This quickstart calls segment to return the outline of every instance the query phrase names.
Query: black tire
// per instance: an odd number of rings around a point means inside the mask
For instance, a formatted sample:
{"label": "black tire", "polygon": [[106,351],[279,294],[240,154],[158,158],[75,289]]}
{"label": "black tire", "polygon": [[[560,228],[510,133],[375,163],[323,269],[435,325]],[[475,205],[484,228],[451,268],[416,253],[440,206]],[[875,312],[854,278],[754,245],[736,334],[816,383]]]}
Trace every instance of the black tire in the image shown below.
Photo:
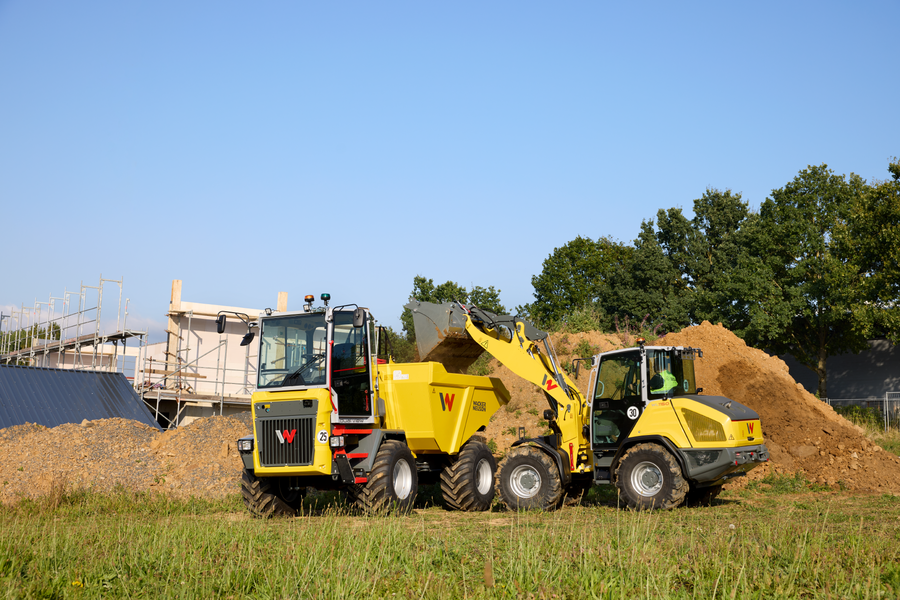
{"label": "black tire", "polygon": [[715,498],[722,492],[722,485],[711,486],[699,488],[692,485],[687,495],[686,504],[691,507],[710,506]]}
{"label": "black tire", "polygon": [[544,451],[534,446],[520,446],[513,449],[501,463],[497,472],[496,487],[504,504],[511,510],[528,510],[535,509],[549,511],[558,508],[562,498],[562,486],[557,466],[551,457]]}
{"label": "black tire", "polygon": [[418,489],[418,477],[415,460],[410,450],[404,443],[393,440],[383,442],[376,455],[373,467],[366,484],[351,486],[349,493],[357,507],[369,514],[408,513],[413,507]]}
{"label": "black tire", "polygon": [[303,500],[304,492],[300,490],[288,490],[281,482],[287,482],[287,478],[257,478],[253,472],[244,469],[241,480],[241,491],[244,503],[252,515],[259,518],[269,518],[275,516],[295,516],[300,508]]}
{"label": "black tire", "polygon": [[490,508],[495,494],[494,485],[496,462],[486,443],[480,438],[473,438],[464,444],[454,462],[441,472],[441,492],[446,508],[451,510],[474,511],[484,511]]}
{"label": "black tire", "polygon": [[684,478],[680,467],[675,457],[661,446],[653,443],[642,443],[629,448],[623,455],[616,469],[616,484],[620,496],[628,507],[640,510],[647,509],[668,510],[676,507],[684,501],[689,489],[689,484]]}

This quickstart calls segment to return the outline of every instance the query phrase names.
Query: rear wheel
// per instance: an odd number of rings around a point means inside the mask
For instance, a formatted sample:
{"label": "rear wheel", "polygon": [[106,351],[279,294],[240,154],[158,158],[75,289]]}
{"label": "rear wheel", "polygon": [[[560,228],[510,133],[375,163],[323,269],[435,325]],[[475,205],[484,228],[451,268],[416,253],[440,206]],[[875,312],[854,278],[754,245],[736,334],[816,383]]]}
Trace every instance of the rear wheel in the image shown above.
{"label": "rear wheel", "polygon": [[691,507],[710,506],[715,498],[722,492],[722,485],[710,486],[701,488],[697,488],[692,485],[687,495],[686,504]]}
{"label": "rear wheel", "polygon": [[684,501],[690,485],[684,478],[680,467],[674,456],[659,445],[651,443],[643,443],[628,449],[623,455],[616,470],[616,483],[620,496],[629,507],[637,509],[657,509],[666,510],[676,507]]}
{"label": "rear wheel", "polygon": [[412,509],[418,489],[418,477],[414,458],[407,445],[395,440],[387,440],[381,445],[375,458],[374,465],[366,484],[353,486],[350,490],[351,497],[359,508],[370,514],[386,514],[392,512],[403,514],[407,513]]}
{"label": "rear wheel", "polygon": [[484,511],[489,509],[495,494],[494,487],[494,479],[496,468],[496,461],[482,438],[472,438],[462,447],[455,462],[444,469],[441,474],[441,491],[446,507],[452,510],[475,511]]}
{"label": "rear wheel", "polygon": [[562,489],[559,472],[555,462],[542,450],[532,446],[519,446],[511,451],[501,463],[497,473],[497,482],[496,486],[505,505],[512,510],[521,510],[538,509],[547,511],[557,508],[562,497]]}
{"label": "rear wheel", "polygon": [[244,469],[241,480],[241,491],[244,503],[253,516],[261,518],[269,518],[276,515],[285,516],[295,516],[301,506],[305,490],[291,486],[291,478],[257,478],[254,473],[246,469]]}

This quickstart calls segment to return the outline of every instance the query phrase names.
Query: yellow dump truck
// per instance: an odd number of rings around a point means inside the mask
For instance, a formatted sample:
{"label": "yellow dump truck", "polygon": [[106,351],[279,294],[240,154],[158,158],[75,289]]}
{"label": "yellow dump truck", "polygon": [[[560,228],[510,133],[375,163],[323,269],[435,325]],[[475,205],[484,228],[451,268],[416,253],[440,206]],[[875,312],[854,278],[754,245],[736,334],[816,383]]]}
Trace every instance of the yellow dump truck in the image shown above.
{"label": "yellow dump truck", "polygon": [[[479,432],[484,430],[492,414],[510,398],[500,379],[450,372],[437,362],[394,363],[386,353],[379,353],[379,332],[368,309],[355,305],[329,306],[330,295],[322,294],[323,307],[313,307],[313,296],[307,296],[303,311],[259,315],[252,323],[248,315],[239,315],[248,325],[247,344],[258,334],[258,378],[252,398],[253,435],[237,440],[243,464],[242,496],[250,513],[262,517],[296,512],[307,488],[346,490],[357,506],[370,513],[407,512],[414,504],[419,482],[440,482],[446,507],[461,510],[487,510],[494,499],[495,459]],[[216,323],[222,333],[227,315],[221,312]]]}
{"label": "yellow dump truck", "polygon": [[769,459],[757,412],[725,397],[704,395],[696,381],[693,361],[703,355],[699,349],[670,346],[646,346],[641,339],[638,347],[597,354],[591,360],[591,387],[586,397],[561,368],[549,336],[518,316],[499,315],[454,303],[436,304],[416,301],[406,304],[413,314],[420,355],[462,370],[485,350],[510,370],[542,389],[550,405],[543,415],[553,434],[516,441],[497,470],[496,487],[503,502],[511,509],[555,509],[567,498],[578,498],[594,484],[616,484],[623,503],[629,507],[669,509],[679,505],[710,503],[726,480],[739,476]]}

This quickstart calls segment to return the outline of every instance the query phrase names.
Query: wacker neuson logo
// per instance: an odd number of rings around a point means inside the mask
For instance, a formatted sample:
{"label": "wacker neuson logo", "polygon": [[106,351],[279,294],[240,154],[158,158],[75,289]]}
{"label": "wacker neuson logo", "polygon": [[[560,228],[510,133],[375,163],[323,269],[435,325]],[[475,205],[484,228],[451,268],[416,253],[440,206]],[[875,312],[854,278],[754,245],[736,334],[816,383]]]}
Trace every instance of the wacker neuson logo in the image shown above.
{"label": "wacker neuson logo", "polygon": [[290,445],[293,441],[297,430],[294,429],[289,431],[287,430],[282,431],[278,430],[275,431],[280,443],[283,444],[286,442]]}

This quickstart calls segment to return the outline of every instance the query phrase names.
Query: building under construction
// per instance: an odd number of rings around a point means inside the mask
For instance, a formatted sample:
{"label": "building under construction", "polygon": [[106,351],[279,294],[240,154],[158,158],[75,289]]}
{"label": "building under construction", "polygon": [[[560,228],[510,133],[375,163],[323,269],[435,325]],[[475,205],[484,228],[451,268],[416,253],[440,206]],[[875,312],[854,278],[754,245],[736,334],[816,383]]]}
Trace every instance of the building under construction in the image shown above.
{"label": "building under construction", "polygon": [[[47,302],[38,301],[0,316],[0,364],[36,367],[44,369],[68,369],[123,373],[147,405],[157,422],[164,428],[176,427],[206,416],[231,414],[248,410],[256,378],[257,345],[239,345],[248,327],[237,318],[229,318],[224,334],[217,334],[215,318],[222,311],[244,315],[254,321],[265,309],[228,306],[182,301],[182,281],[173,280],[167,317],[166,342],[146,343],[147,332],[127,328],[128,300],[123,298],[123,280],[102,279],[97,286],[81,284],[78,291],[66,291],[59,297],[50,296]],[[273,310],[284,311],[287,307],[287,293],[280,292]]]}

